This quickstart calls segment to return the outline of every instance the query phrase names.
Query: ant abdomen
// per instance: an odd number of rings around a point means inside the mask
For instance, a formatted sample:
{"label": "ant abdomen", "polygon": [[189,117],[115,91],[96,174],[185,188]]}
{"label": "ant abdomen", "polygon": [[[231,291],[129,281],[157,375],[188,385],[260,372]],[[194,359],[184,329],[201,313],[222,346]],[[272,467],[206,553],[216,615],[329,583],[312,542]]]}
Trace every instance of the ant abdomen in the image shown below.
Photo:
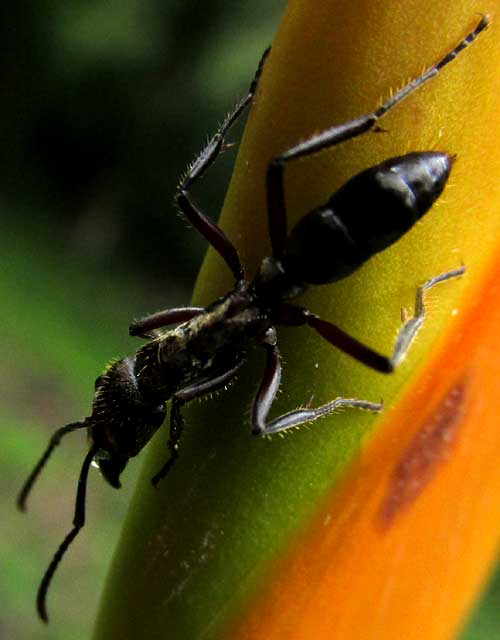
{"label": "ant abdomen", "polygon": [[312,284],[325,284],[344,278],[352,273],[374,254],[386,248],[398,240],[427,212],[443,191],[451,170],[452,159],[448,154],[437,152],[416,152],[393,158],[358,173],[333,194],[327,204],[314,210],[302,218],[292,230],[287,240],[282,263],[287,273],[298,280]]}

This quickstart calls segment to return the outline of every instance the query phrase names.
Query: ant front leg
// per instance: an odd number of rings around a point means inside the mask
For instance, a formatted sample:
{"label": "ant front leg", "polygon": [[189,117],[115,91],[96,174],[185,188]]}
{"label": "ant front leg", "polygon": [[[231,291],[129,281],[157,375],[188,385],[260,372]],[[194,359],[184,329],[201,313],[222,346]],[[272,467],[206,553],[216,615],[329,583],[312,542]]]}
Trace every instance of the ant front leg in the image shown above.
{"label": "ant front leg", "polygon": [[152,336],[150,332],[172,324],[182,323],[200,315],[206,311],[203,307],[180,307],[161,311],[146,317],[140,320],[132,322],[129,327],[129,335],[145,338],[151,338]]}
{"label": "ant front leg", "polygon": [[252,101],[255,94],[265,61],[270,51],[269,47],[264,53],[260,61],[254,78],[250,86],[247,96],[238,103],[225,119],[219,129],[192,164],[188,168],[187,172],[181,179],[175,196],[175,200],[181,212],[193,226],[212,246],[224,260],[235,276],[236,280],[244,279],[245,275],[237,250],[219,226],[211,221],[194,202],[189,193],[188,189],[208,168],[216,159],[224,147],[225,136],[247,107]]}
{"label": "ant front leg", "polygon": [[254,435],[269,435],[284,431],[313,421],[344,407],[355,408],[378,412],[382,410],[382,404],[352,398],[345,398],[339,397],[328,403],[316,408],[300,408],[282,415],[268,422],[268,415],[279,388],[281,376],[281,367],[279,351],[276,342],[275,329],[270,329],[263,342],[267,357],[264,375],[252,406],[252,430]]}
{"label": "ant front leg", "polygon": [[414,315],[403,324],[398,334],[393,351],[392,356],[384,356],[351,336],[335,325],[325,320],[308,310],[291,304],[283,304],[277,309],[276,321],[283,325],[296,326],[307,324],[313,328],[331,344],[360,362],[377,371],[384,373],[391,373],[403,362],[417,334],[425,321],[426,311],[424,296],[427,291],[439,284],[461,276],[465,273],[465,266],[446,272],[428,280],[417,289]]}
{"label": "ant front leg", "polygon": [[267,199],[268,221],[271,244],[274,258],[280,259],[284,252],[287,235],[287,219],[284,188],[284,170],[289,161],[307,157],[359,136],[373,129],[380,118],[405,98],[429,80],[435,76],[461,52],[471,44],[482,31],[488,27],[489,21],[487,17],[483,16],[475,28],[470,32],[463,39],[438,62],[430,67],[419,76],[405,85],[378,108],[367,114],[328,129],[291,148],[281,155],[271,160],[267,172]]}
{"label": "ant front leg", "polygon": [[155,486],[169,473],[178,457],[179,444],[185,424],[181,411],[182,406],[194,399],[220,389],[229,383],[235,376],[246,360],[242,358],[234,366],[224,373],[213,378],[200,383],[196,383],[177,392],[173,396],[171,410],[169,432],[168,447],[170,455],[166,462],[160,470],[152,479],[152,484]]}

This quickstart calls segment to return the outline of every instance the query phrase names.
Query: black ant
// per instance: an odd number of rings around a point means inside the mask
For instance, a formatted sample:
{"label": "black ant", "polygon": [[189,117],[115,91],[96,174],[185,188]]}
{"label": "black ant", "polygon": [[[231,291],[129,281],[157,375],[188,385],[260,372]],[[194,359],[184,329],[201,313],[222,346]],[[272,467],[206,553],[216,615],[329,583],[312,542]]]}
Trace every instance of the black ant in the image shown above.
{"label": "black ant", "polygon": [[[402,361],[425,318],[424,293],[433,286],[464,274],[463,266],[430,279],[417,290],[415,315],[403,322],[391,357],[385,357],[314,313],[290,302],[310,285],[328,284],[351,275],[369,258],[397,241],[426,213],[442,193],[451,171],[453,157],[443,152],[415,152],[391,159],[358,173],[333,194],[328,202],[307,213],[288,234],[284,187],[284,169],[290,161],[309,156],[375,129],[376,122],[408,95],[437,74],[485,30],[490,22],[485,15],[471,32],[439,62],[407,84],[373,112],[328,129],[308,139],[270,161],[267,171],[267,211],[273,256],[264,258],[254,280],[248,280],[236,249],[219,226],[210,221],[190,197],[189,188],[215,160],[224,147],[226,134],[253,99],[269,49],[264,53],[247,96],[237,104],[181,180],[174,198],[181,212],[222,257],[235,277],[235,287],[207,308],[189,307],[164,310],[132,324],[129,333],[149,340],[133,357],[113,361],[95,383],[95,394],[91,416],[58,429],[21,491],[17,503],[24,511],[30,490],[55,447],[66,434],[85,427],[91,444],[79,476],[73,527],[60,545],[42,579],[37,596],[37,610],[42,620],[47,621],[46,594],[54,573],[65,551],[84,525],[86,484],[90,466],[94,460],[109,485],[120,488],[119,478],[129,459],[139,453],[166,419],[166,401],[171,400],[168,447],[170,456],[152,480],[155,486],[171,469],[177,457],[184,424],[181,409],[185,403],[225,386],[245,363],[248,349],[256,343],[266,351],[265,371],[250,412],[254,435],[271,435],[314,420],[344,406],[380,412],[382,405],[358,399],[338,398],[318,408],[301,408],[269,420],[268,415],[280,385],[281,369],[275,325],[309,325],[331,344],[378,372],[391,373]],[[175,329],[156,333],[161,328],[178,323]]]}

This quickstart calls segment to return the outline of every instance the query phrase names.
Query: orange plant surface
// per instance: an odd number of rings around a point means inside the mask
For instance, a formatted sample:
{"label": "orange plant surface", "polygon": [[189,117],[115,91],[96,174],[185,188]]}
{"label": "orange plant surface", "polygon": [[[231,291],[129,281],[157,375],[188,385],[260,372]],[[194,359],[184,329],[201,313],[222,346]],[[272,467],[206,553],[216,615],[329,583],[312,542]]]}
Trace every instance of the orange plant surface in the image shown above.
{"label": "orange plant surface", "polygon": [[234,639],[361,639],[437,639],[452,638],[468,612],[498,552],[500,533],[500,484],[498,406],[500,371],[500,260],[490,269],[490,276],[469,302],[469,308],[417,379],[382,425],[335,495],[331,497],[270,578],[269,585],[244,623],[226,637]]}

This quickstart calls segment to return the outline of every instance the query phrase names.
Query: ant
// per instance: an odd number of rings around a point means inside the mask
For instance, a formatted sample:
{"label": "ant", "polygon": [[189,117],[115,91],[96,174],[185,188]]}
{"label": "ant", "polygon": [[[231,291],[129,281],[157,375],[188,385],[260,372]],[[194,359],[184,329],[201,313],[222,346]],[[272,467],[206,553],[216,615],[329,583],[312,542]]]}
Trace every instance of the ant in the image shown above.
{"label": "ant", "polygon": [[[268,416],[280,385],[281,367],[275,327],[308,325],[334,346],[376,371],[389,374],[403,361],[425,318],[424,293],[436,285],[463,275],[464,266],[433,277],[417,289],[415,315],[405,321],[397,337],[392,356],[385,357],[311,311],[290,302],[311,285],[323,285],[349,276],[371,257],[399,240],[431,207],[443,191],[450,174],[454,157],[442,152],[414,152],[387,160],[358,173],[337,190],[327,202],[307,213],[288,234],[283,174],[289,162],[317,153],[376,129],[376,122],[403,99],[439,73],[489,25],[489,19],[484,15],[475,28],[437,63],[403,87],[373,112],[330,128],[294,146],[270,161],[267,171],[267,209],[272,256],[264,258],[254,280],[248,280],[236,249],[220,227],[208,219],[192,198],[188,189],[213,163],[225,145],[225,135],[253,100],[269,49],[265,51],[248,92],[229,115],[181,179],[174,198],[182,214],[222,257],[236,279],[233,289],[206,308],[186,307],[160,311],[130,325],[130,334],[149,340],[133,356],[113,361],[97,379],[91,416],[55,430],[47,448],[19,493],[18,507],[25,511],[27,497],[52,452],[66,434],[79,429],[87,429],[90,446],[82,465],[78,483],[73,527],[56,552],[43,577],[37,594],[37,608],[40,618],[47,623],[46,594],[60,560],[85,523],[85,497],[90,464],[94,461],[111,487],[120,488],[119,477],[130,459],[139,453],[166,419],[166,401],[171,400],[167,461],[152,479],[154,486],[167,475],[176,461],[184,425],[181,409],[187,402],[225,386],[245,363],[248,349],[257,343],[266,353],[265,370],[250,413],[253,435],[272,435],[309,422],[345,406],[378,412],[383,405],[359,399],[339,397],[317,408],[299,408],[270,420]],[[158,331],[174,323],[176,328]]]}

